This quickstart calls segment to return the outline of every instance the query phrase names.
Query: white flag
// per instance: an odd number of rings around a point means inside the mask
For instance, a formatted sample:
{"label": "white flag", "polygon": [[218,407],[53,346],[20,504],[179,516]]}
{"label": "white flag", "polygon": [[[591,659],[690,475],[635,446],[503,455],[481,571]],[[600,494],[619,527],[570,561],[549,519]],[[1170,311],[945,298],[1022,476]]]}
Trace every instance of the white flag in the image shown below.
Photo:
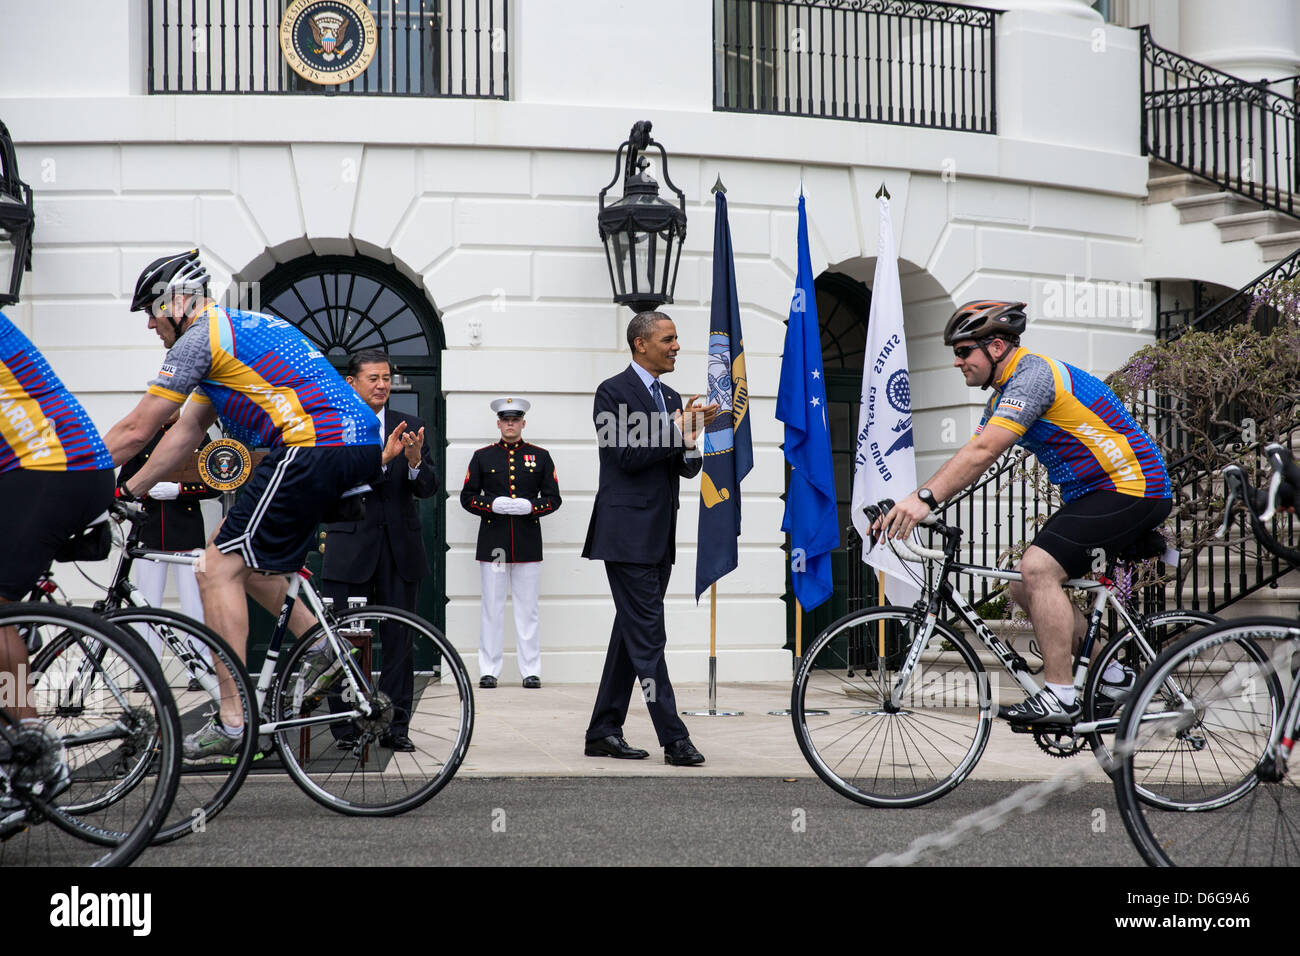
{"label": "white flag", "polygon": [[880,216],[878,250],[869,318],[857,439],[852,500],[852,521],[863,540],[863,561],[888,575],[885,590],[891,604],[909,606],[919,598],[920,590],[912,576],[923,572],[921,565],[903,563],[882,540],[872,550],[867,532],[869,525],[861,508],[885,498],[900,500],[917,489],[908,366],[899,275],[888,198],[879,197]]}

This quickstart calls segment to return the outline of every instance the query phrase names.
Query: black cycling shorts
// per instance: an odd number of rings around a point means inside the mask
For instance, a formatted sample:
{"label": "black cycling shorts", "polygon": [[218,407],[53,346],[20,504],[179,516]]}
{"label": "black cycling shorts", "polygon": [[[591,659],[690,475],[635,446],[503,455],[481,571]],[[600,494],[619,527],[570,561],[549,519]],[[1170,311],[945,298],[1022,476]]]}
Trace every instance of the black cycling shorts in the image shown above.
{"label": "black cycling shorts", "polygon": [[253,472],[213,541],[221,552],[239,554],[248,567],[266,572],[291,573],[301,569],[323,515],[350,489],[381,476],[381,448],[377,445],[314,447],[280,447],[270,451]]}
{"label": "black cycling shorts", "polygon": [[15,601],[26,598],[40,575],[50,567],[55,553],[71,536],[83,530],[110,507],[113,501],[114,471],[110,469],[67,471],[40,471],[28,469],[14,469],[0,474],[0,500],[3,504],[6,544],[0,551],[0,598]]}
{"label": "black cycling shorts", "polygon": [[1089,493],[1065,505],[1044,524],[1031,544],[1052,555],[1071,578],[1078,578],[1092,571],[1096,561],[1103,553],[1111,558],[1133,545],[1150,530],[1163,522],[1172,509],[1172,499],[1140,498],[1107,490],[1100,490]]}

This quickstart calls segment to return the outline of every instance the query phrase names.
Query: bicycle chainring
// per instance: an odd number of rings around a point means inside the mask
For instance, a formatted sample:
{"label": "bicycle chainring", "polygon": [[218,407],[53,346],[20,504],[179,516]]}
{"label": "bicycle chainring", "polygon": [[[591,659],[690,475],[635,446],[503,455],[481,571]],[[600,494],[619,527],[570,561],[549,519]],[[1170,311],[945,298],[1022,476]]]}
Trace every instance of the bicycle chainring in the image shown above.
{"label": "bicycle chainring", "polygon": [[1087,739],[1081,735],[1074,735],[1068,731],[1048,730],[1040,730],[1033,733],[1033,739],[1040,749],[1050,756],[1063,759],[1074,756],[1087,747]]}

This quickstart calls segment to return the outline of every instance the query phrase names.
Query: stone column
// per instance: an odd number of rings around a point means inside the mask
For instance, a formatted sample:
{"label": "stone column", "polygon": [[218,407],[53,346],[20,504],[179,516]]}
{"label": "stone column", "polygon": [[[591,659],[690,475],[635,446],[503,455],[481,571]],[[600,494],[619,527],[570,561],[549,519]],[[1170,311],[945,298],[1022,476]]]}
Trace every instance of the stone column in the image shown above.
{"label": "stone column", "polygon": [[1184,0],[1181,6],[1180,41],[1183,55],[1248,81],[1289,76],[1300,72],[1300,52],[1297,48],[1299,14],[1294,0]]}

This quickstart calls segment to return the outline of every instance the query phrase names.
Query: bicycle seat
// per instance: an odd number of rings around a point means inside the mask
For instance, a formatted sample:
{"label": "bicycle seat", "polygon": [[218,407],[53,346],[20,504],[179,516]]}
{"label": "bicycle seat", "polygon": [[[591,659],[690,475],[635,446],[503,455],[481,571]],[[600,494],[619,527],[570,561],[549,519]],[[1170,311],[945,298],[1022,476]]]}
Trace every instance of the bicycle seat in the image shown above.
{"label": "bicycle seat", "polygon": [[364,520],[366,512],[366,501],[363,496],[373,490],[367,482],[346,490],[337,502],[331,505],[322,516],[321,520],[325,523],[331,523]]}
{"label": "bicycle seat", "polygon": [[1114,560],[1126,562],[1135,562],[1142,561],[1163,556],[1168,546],[1165,539],[1159,530],[1153,528],[1146,532],[1129,546],[1114,555]]}
{"label": "bicycle seat", "polygon": [[72,535],[56,550],[53,560],[59,562],[99,561],[107,558],[112,548],[112,536],[109,520],[109,512],[107,510],[95,519],[84,529]]}

